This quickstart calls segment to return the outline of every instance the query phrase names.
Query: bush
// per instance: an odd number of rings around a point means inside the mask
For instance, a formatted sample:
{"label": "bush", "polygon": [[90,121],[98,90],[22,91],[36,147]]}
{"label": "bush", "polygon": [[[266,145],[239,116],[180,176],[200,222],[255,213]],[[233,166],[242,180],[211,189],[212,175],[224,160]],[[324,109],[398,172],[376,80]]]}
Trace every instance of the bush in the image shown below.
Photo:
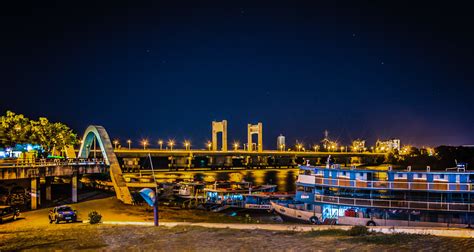
{"label": "bush", "polygon": [[367,227],[365,226],[359,225],[355,225],[357,226],[354,226],[350,229],[348,231],[349,236],[364,236],[369,234],[369,231]]}
{"label": "bush", "polygon": [[89,223],[92,224],[96,224],[101,222],[101,220],[102,216],[96,211],[93,211],[88,214],[89,219]]}

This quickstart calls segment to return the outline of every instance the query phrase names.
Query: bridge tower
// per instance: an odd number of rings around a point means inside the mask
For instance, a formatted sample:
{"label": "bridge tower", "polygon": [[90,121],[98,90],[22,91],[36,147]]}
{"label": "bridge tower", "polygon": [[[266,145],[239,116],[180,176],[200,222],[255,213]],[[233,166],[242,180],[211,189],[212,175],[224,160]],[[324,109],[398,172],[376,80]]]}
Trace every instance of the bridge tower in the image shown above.
{"label": "bridge tower", "polygon": [[253,151],[252,135],[254,134],[258,134],[257,150],[258,152],[262,152],[263,150],[263,137],[262,133],[263,131],[263,127],[261,122],[258,122],[260,123],[254,125],[250,124],[248,124],[248,146],[247,144],[248,151]]}
{"label": "bridge tower", "polygon": [[217,151],[218,146],[217,143],[217,133],[221,132],[222,134],[222,151],[227,151],[227,122],[228,121],[224,120],[220,122],[214,121],[212,121],[212,149],[213,151]]}

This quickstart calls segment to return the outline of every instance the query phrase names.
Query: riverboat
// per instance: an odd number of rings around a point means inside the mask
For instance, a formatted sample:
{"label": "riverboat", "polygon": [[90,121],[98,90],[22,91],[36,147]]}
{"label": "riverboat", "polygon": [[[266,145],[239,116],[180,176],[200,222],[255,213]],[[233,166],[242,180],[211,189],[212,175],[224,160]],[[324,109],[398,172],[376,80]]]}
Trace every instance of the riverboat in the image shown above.
{"label": "riverboat", "polygon": [[300,166],[296,187],[295,199],[291,202],[279,201],[272,202],[273,208],[283,218],[311,223],[339,224],[346,225],[411,226],[426,226],[463,227],[470,226],[474,219],[474,172],[466,170],[467,164],[460,164],[454,168],[449,168],[444,171],[430,171],[429,167],[421,172],[413,170],[409,167],[405,170],[394,171],[390,166],[385,170],[359,169],[355,167],[343,168],[338,165],[327,165],[324,167],[306,166]]}

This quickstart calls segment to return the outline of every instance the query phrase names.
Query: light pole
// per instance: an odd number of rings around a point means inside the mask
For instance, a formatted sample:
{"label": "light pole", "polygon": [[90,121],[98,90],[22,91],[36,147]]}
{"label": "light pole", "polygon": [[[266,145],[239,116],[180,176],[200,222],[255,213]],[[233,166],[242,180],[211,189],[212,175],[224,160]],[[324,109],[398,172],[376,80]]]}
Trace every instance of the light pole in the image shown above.
{"label": "light pole", "polygon": [[212,143],[210,142],[208,142],[207,145],[209,151],[211,151]]}
{"label": "light pole", "polygon": [[131,149],[131,145],[132,141],[129,139],[127,140],[128,146],[129,151]]}
{"label": "light pole", "polygon": [[147,144],[148,146],[148,140],[144,139],[143,141],[142,139],[142,144],[145,151]]}
{"label": "light pole", "polygon": [[282,144],[281,143],[279,147],[281,152],[283,152],[284,148],[284,145]]}
{"label": "light pole", "polygon": [[190,145],[191,145],[189,141],[185,140],[184,144],[185,148],[185,150],[189,150]]}
{"label": "light pole", "polygon": [[160,145],[160,150],[162,150],[163,141],[161,139],[158,141],[159,147]]}
{"label": "light pole", "polygon": [[233,147],[234,145],[234,151],[237,151],[239,147],[239,143],[238,142],[234,142]]}
{"label": "light pole", "polygon": [[173,149],[174,144],[175,144],[173,140],[169,140],[168,143],[168,147],[169,145],[171,152]]}
{"label": "light pole", "polygon": [[117,149],[117,144],[118,146],[119,142],[118,140],[115,140],[113,141],[114,145],[114,149]]}
{"label": "light pole", "polygon": [[300,150],[301,152],[302,145],[301,144],[297,144],[297,146],[296,146],[299,152]]}

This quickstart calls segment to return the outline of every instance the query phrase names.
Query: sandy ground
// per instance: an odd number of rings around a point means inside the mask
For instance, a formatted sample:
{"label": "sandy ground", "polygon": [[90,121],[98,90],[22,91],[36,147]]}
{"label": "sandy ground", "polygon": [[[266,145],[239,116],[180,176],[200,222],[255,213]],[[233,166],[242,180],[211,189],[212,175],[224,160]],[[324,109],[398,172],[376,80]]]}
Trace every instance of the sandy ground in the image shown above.
{"label": "sandy ground", "polygon": [[[48,208],[24,213],[22,219],[0,225],[0,251],[22,250],[128,250],[187,251],[264,251],[268,250],[285,251],[330,251],[339,250],[362,251],[375,251],[386,250],[390,251],[413,250],[438,251],[442,250],[457,251],[474,251],[474,239],[467,239],[412,235],[373,235],[365,237],[352,237],[342,231],[320,232],[305,232],[253,230],[216,229],[193,226],[162,227],[127,225],[113,225],[101,224],[93,225],[85,223],[63,224],[48,224]],[[140,222],[152,220],[152,213],[150,208],[143,206],[125,206],[113,198],[107,198],[70,205],[78,210],[79,218],[85,220],[89,211],[98,210],[103,216],[103,221],[135,221]],[[247,220],[238,217],[229,217],[222,214],[211,213],[204,211],[175,209],[163,207],[160,220],[178,222],[214,222],[243,223]]]}

